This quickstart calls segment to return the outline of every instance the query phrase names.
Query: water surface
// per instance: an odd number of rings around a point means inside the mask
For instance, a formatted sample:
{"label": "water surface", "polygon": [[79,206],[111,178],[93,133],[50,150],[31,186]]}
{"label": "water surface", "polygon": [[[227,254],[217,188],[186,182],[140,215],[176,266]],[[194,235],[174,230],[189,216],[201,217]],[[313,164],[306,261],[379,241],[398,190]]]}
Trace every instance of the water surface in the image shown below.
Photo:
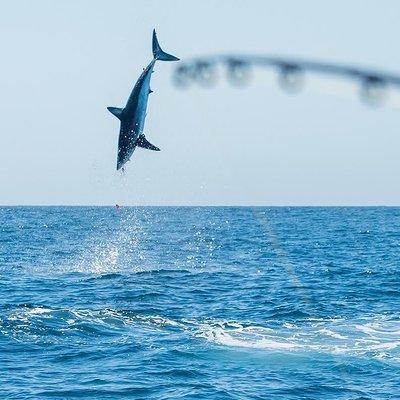
{"label": "water surface", "polygon": [[0,211],[0,398],[31,399],[59,398],[148,399],[400,399],[400,208],[195,208],[29,207],[2,207]]}

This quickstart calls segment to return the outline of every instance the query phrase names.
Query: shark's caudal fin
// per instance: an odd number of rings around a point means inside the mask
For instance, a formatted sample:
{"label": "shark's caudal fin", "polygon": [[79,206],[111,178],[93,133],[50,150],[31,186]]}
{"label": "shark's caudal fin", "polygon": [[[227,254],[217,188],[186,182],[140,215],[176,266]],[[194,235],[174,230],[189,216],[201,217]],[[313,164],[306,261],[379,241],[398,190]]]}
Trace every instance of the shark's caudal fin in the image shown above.
{"label": "shark's caudal fin", "polygon": [[122,108],[112,107],[107,107],[108,111],[109,111],[115,116],[119,119],[121,120],[122,116],[123,109]]}
{"label": "shark's caudal fin", "polygon": [[153,32],[152,47],[152,48],[154,59],[164,61],[177,61],[180,59],[179,58],[164,52],[161,48],[158,42],[156,33],[154,28]]}
{"label": "shark's caudal fin", "polygon": [[141,134],[143,135],[140,135],[137,141],[137,146],[147,149],[155,151],[160,151],[160,149],[149,142],[145,137],[145,135]]}

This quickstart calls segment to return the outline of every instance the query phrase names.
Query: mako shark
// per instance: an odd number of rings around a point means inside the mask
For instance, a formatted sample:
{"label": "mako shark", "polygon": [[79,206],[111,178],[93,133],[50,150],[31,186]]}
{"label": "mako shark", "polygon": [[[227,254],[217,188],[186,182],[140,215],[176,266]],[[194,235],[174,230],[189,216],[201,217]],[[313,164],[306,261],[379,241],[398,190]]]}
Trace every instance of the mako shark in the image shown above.
{"label": "mako shark", "polygon": [[178,61],[179,58],[164,52],[161,48],[158,42],[155,30],[153,30],[152,47],[153,59],[147,67],[143,71],[136,83],[124,108],[110,107],[106,108],[121,121],[118,145],[117,170],[121,169],[130,159],[136,147],[140,147],[151,150],[160,151],[160,149],[149,142],[143,133],[144,125],[149,94],[153,92],[150,88],[150,82],[154,67],[156,61]]}

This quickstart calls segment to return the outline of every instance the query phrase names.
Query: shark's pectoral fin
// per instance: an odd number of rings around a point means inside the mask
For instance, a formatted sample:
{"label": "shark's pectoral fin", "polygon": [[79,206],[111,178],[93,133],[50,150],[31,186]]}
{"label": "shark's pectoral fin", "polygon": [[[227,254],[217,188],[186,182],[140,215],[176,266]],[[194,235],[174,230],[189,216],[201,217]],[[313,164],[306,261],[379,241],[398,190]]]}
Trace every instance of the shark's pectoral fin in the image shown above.
{"label": "shark's pectoral fin", "polygon": [[155,151],[160,151],[160,149],[149,142],[145,137],[145,135],[141,134],[143,135],[140,135],[137,141],[137,146],[147,149]]}
{"label": "shark's pectoral fin", "polygon": [[115,116],[119,119],[121,120],[122,116],[123,109],[122,108],[112,107],[107,107],[108,111],[109,111]]}

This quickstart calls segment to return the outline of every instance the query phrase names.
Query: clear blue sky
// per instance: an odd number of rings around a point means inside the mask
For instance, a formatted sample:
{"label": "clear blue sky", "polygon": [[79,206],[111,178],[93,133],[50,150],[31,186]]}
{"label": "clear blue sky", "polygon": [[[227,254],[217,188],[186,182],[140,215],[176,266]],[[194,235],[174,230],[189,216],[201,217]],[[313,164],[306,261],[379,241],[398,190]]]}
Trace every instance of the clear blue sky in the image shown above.
{"label": "clear blue sky", "polygon": [[253,84],[245,89],[233,89],[224,81],[212,89],[193,88],[186,91],[177,90],[171,83],[172,63],[157,63],[152,82],[154,93],[150,98],[145,130],[147,138],[163,150],[158,153],[138,149],[123,176],[115,170],[119,122],[106,110],[106,106],[123,106],[138,76],[151,59],[151,31],[155,26],[163,49],[182,58],[227,52],[285,55],[373,67],[400,73],[399,24],[400,2],[396,1],[224,1],[3,1],[0,16],[0,204],[196,204],[285,205],[400,204],[400,156],[400,94],[393,93],[385,106],[377,109],[366,108],[357,97],[358,88],[349,83],[309,77],[304,91],[297,95],[287,95],[279,89],[272,71],[257,71]]}

